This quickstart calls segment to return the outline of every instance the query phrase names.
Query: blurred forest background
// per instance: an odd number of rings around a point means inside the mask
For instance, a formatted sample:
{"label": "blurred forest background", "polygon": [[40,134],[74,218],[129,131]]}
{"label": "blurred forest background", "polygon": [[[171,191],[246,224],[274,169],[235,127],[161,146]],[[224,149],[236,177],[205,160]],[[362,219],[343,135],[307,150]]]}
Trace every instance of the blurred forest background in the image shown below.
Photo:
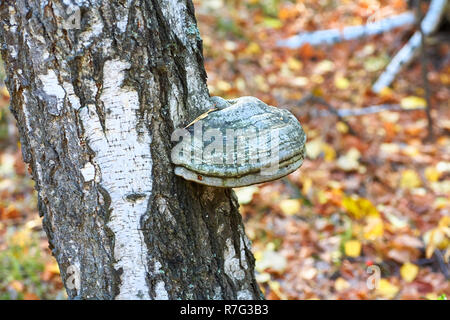
{"label": "blurred forest background", "polygon": [[[445,299],[449,296],[450,216],[450,41],[431,41],[426,50],[434,139],[428,139],[426,112],[420,108],[426,105],[421,59],[416,59],[399,73],[391,86],[376,94],[371,91],[371,85],[414,32],[414,26],[404,26],[380,35],[329,45],[313,46],[307,44],[297,49],[278,48],[276,43],[300,32],[366,24],[369,19],[381,19],[411,10],[406,0],[319,0],[315,1],[293,0],[196,0],[194,4],[204,47],[205,62],[211,94],[229,98],[252,95],[270,104],[288,109],[298,117],[308,135],[307,158],[301,168],[286,178],[270,183],[236,189],[247,233],[253,244],[258,281],[267,299]],[[0,90],[0,299],[66,299],[56,262],[51,256],[36,206],[37,202],[32,180],[22,160],[14,120],[8,109],[9,95],[3,85]],[[387,104],[393,109],[357,115],[352,110],[371,110],[367,107]],[[375,289],[367,283],[378,269],[381,277]],[[349,117],[336,117],[338,110],[350,110]]]}

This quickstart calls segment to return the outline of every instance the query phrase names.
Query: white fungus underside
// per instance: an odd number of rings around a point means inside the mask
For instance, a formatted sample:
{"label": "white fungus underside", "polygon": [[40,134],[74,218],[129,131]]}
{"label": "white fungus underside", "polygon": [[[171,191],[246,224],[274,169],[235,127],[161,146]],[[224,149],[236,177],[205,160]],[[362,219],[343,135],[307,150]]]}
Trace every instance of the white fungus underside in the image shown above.
{"label": "white fungus underside", "polygon": [[279,168],[276,174],[266,175],[261,174],[263,173],[247,175],[240,177],[228,177],[230,178],[222,177],[224,178],[207,176],[191,171],[185,167],[177,166],[175,169],[175,174],[182,177],[187,180],[206,185],[210,186],[223,187],[229,188],[240,187],[261,183],[278,179],[291,173],[300,167],[303,162],[303,158],[302,158],[287,166]]}

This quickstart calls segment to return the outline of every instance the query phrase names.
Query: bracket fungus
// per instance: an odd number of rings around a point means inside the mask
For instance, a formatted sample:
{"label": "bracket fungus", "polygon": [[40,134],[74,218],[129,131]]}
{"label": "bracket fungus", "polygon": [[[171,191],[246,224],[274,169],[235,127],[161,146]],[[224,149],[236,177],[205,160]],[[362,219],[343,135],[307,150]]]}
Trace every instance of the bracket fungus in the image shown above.
{"label": "bracket fungus", "polygon": [[175,130],[172,136],[172,141],[179,141],[172,150],[171,160],[175,166],[175,174],[191,181],[206,185],[220,187],[240,187],[274,180],[282,177],[298,169],[304,161],[306,136],[299,122],[289,111],[269,106],[258,99],[253,97],[245,97],[229,100],[225,100],[219,97],[212,97],[211,101],[214,107],[196,119],[185,128]]}

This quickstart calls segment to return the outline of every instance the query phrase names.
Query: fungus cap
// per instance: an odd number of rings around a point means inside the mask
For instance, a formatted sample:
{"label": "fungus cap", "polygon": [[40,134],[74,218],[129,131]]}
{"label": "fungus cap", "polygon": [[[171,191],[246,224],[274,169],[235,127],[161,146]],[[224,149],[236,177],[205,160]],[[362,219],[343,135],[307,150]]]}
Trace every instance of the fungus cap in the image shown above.
{"label": "fungus cap", "polygon": [[185,179],[210,186],[225,187],[240,187],[278,179],[298,169],[304,161],[306,136],[299,122],[289,111],[269,106],[258,99],[253,97],[243,97],[227,101],[215,96],[211,100],[217,110],[212,111],[190,124],[182,134],[183,138],[172,150],[172,161],[175,165],[175,174]]}

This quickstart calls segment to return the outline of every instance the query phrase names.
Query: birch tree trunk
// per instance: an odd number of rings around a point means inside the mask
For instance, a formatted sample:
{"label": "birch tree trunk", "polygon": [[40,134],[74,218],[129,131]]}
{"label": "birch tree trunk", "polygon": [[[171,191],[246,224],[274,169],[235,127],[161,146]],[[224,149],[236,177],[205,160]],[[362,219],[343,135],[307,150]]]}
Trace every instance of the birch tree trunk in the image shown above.
{"label": "birch tree trunk", "polygon": [[238,209],[238,203],[231,189],[211,188],[188,182],[174,175],[170,157],[171,145],[170,136],[174,129],[186,124],[211,106],[203,63],[201,39],[197,28],[191,0],[53,0],[0,1],[2,55],[6,65],[7,85],[12,97],[11,109],[17,121],[24,161],[30,165],[38,194],[38,206],[53,254],[58,262],[69,298],[90,299],[258,299],[262,297],[254,277],[254,261]]}

